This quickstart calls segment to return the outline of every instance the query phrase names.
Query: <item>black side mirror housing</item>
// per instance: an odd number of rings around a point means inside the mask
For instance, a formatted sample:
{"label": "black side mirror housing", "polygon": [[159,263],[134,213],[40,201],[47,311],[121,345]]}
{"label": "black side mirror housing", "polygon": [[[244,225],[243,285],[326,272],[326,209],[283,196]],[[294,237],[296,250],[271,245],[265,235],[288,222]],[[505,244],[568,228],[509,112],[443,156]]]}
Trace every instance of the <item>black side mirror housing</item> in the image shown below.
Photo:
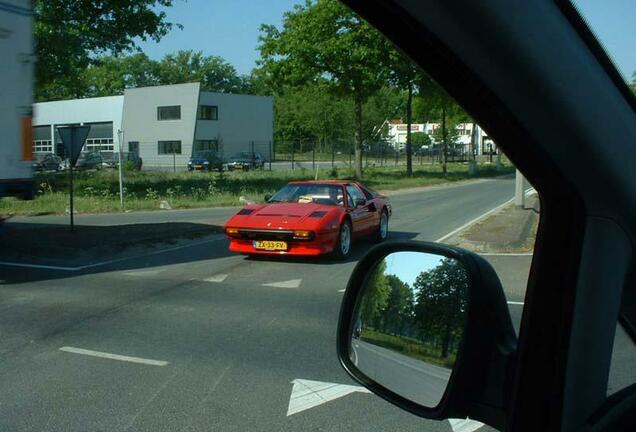
{"label": "black side mirror housing", "polygon": [[267,202],[272,198],[272,195],[270,194],[266,194],[264,197],[264,201]]}
{"label": "black side mirror housing", "polygon": [[[399,407],[419,416],[432,419],[461,418],[469,417],[503,430],[506,422],[505,411],[507,392],[511,385],[510,371],[515,360],[517,341],[502,286],[492,266],[480,256],[462,249],[429,242],[399,241],[384,243],[374,248],[357,264],[347,286],[341,307],[337,336],[337,353],[342,366],[353,378],[376,394]],[[412,396],[428,378],[421,378],[418,368],[412,368],[406,373],[412,385],[401,385],[398,376],[405,374],[401,364],[422,360],[413,355],[409,358],[404,356],[414,352],[412,342],[418,336],[412,324],[406,324],[410,348],[401,352],[387,351],[386,337],[382,345],[373,345],[374,338],[378,339],[378,325],[363,316],[362,312],[370,303],[365,297],[369,284],[377,283],[377,275],[373,271],[384,261],[388,278],[395,278],[400,264],[412,274],[417,252],[427,256],[422,262],[431,262],[432,256],[438,264],[451,261],[462,267],[465,298],[461,308],[463,315],[461,341],[455,343],[456,348],[452,355],[452,370],[447,369],[445,387],[437,385],[440,397],[429,405]],[[422,371],[428,368],[443,372],[441,367],[420,363]],[[383,352],[381,362],[370,354],[364,359],[364,353]],[[396,258],[389,258],[397,253],[410,253],[410,259]],[[413,287],[425,279],[419,279],[402,285]],[[395,327],[388,326],[391,337],[395,337]],[[387,327],[384,318],[379,325]],[[422,389],[422,394],[426,394],[428,389]],[[369,365],[365,374],[364,364]]]}

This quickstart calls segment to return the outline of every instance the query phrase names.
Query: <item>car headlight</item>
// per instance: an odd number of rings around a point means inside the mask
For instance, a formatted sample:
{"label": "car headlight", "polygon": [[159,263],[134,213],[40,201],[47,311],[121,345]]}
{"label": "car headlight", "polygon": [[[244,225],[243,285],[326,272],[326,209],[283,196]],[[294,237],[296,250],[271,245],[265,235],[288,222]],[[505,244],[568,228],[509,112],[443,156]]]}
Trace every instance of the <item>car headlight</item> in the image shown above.
{"label": "car headlight", "polygon": [[203,163],[204,165],[208,165],[211,163],[208,161],[204,161]]}

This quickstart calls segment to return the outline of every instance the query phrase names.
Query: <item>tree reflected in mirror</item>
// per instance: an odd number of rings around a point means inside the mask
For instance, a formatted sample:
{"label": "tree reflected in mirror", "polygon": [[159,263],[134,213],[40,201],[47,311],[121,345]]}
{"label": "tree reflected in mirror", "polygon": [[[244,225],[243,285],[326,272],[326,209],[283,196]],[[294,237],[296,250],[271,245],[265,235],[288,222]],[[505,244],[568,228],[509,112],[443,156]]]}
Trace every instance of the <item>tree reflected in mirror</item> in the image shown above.
{"label": "tree reflected in mirror", "polygon": [[436,406],[443,396],[463,338],[467,308],[469,277],[462,263],[452,258],[422,252],[397,252],[389,255],[380,261],[370,272],[361,291],[352,338],[351,359],[362,372],[385,387],[417,403],[430,407]]}

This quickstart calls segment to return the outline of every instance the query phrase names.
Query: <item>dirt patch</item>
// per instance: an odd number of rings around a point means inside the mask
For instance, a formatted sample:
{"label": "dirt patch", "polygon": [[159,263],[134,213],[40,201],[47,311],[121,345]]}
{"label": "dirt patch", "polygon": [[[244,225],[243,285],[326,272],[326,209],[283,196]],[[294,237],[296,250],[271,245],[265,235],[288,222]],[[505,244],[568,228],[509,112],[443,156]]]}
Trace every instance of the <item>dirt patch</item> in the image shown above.
{"label": "dirt patch", "polygon": [[86,258],[101,256],[110,256],[133,247],[152,248],[158,244],[172,244],[182,239],[194,239],[222,232],[222,227],[213,225],[192,223],[164,223],[99,226],[76,226],[72,233],[69,226],[46,224],[0,222],[0,259],[31,259],[36,258],[53,259],[63,259]]}
{"label": "dirt patch", "polygon": [[497,212],[457,234],[447,241],[450,243],[478,253],[528,253],[533,251],[539,217],[539,201],[535,195],[527,200],[525,208],[518,208],[513,204],[508,205]]}

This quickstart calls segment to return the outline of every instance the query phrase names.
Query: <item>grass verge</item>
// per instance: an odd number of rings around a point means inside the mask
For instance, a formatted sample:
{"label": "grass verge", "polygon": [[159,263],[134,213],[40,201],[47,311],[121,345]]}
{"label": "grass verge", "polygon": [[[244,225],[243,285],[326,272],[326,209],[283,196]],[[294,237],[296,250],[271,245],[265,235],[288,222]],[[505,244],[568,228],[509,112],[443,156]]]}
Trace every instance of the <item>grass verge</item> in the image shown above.
{"label": "grass verge", "polygon": [[394,351],[409,357],[421,360],[427,363],[436,365],[447,368],[452,368],[456,359],[455,354],[451,353],[445,358],[441,358],[441,350],[424,344],[420,341],[413,339],[399,336],[395,336],[369,329],[364,329],[360,336],[361,340]]}
{"label": "grass verge", "polygon": [[[241,205],[244,201],[240,198],[259,202],[266,193],[273,193],[289,181],[304,180],[319,179],[352,179],[354,174],[348,169],[323,169],[316,171],[302,168],[292,171],[262,171],[215,173],[204,173],[126,172],[124,179],[125,210],[148,210],[159,209],[161,201],[165,201],[173,208],[194,208]],[[434,185],[468,179],[489,177],[513,173],[513,168],[508,164],[503,164],[499,170],[494,164],[479,164],[475,175],[469,175],[467,163],[450,163],[446,175],[439,164],[415,166],[413,176],[407,178],[403,167],[366,167],[363,181],[367,186],[379,190],[393,190]],[[46,173],[36,175],[37,192],[35,200],[23,201],[9,198],[0,200],[0,214],[32,215],[51,214],[62,214],[68,211],[68,175],[64,173]],[[96,213],[120,211],[118,173],[113,170],[78,172],[75,181],[75,208],[78,213]]]}

